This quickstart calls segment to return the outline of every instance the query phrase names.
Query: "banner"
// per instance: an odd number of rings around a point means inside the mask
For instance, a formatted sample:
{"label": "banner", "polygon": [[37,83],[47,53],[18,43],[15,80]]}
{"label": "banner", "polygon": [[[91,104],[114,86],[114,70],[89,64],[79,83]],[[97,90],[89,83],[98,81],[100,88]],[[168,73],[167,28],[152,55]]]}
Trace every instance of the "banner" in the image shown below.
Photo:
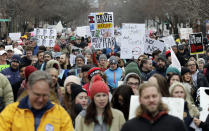
{"label": "banner", "polygon": [[10,36],[11,40],[16,41],[20,39],[21,35],[21,33],[19,32],[17,33],[9,33],[9,38]]}
{"label": "banner", "polygon": [[37,45],[40,46],[50,47],[54,47],[56,39],[57,33],[58,32],[54,29],[47,29],[39,28],[35,28],[34,30],[35,36],[38,40],[37,41]]}
{"label": "banner", "polygon": [[200,112],[200,120],[204,122],[206,119],[209,113],[209,100],[208,102],[209,98],[209,88],[207,87],[201,87],[199,88],[200,92],[200,106],[202,110]]}
{"label": "banner", "polygon": [[123,24],[122,25],[122,30],[121,47],[121,51],[120,58],[125,59],[132,59],[134,56],[134,59],[136,59],[142,54],[144,54],[144,44],[145,28],[145,24],[131,24],[125,23]]}
{"label": "banner", "polygon": [[193,33],[193,32],[192,28],[180,28],[179,33],[180,31],[180,38],[182,39],[189,40],[189,35]]}
{"label": "banner", "polygon": [[88,26],[83,26],[81,27],[77,27],[76,32],[77,35],[81,37],[87,38],[87,37],[91,36],[90,29],[90,27]]}
{"label": "banner", "polygon": [[90,27],[91,38],[91,42],[92,46],[94,46],[95,49],[112,48],[115,44],[114,31],[114,25],[113,12],[104,12],[100,13],[90,13],[89,17],[88,15]]}
{"label": "banner", "polygon": [[190,53],[191,55],[198,54],[203,54],[204,52],[203,38],[202,33],[196,33],[194,34],[190,34],[189,37],[190,49]]}
{"label": "banner", "polygon": [[[169,114],[177,117],[181,119],[182,120],[183,120],[184,106],[184,100],[180,98],[166,97],[162,97],[162,99],[163,103],[167,104],[169,109]],[[129,116],[129,120],[135,117],[136,109],[138,108],[139,104],[139,96],[135,96],[133,94],[131,97],[130,105]]]}
{"label": "banner", "polygon": [[163,44],[165,43],[158,40],[155,40],[148,37],[146,37],[144,47],[144,53],[146,54],[150,54],[151,55],[153,51],[158,50],[162,51],[163,53],[163,51],[166,46],[167,45]]}

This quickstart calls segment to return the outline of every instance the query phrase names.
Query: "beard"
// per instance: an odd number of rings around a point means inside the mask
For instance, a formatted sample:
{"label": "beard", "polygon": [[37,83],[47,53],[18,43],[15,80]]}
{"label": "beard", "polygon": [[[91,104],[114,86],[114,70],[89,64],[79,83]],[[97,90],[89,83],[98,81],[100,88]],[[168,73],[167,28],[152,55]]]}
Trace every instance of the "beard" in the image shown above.
{"label": "beard", "polygon": [[154,117],[161,111],[161,107],[160,109],[161,106],[160,105],[161,101],[157,103],[156,106],[157,107],[150,108],[152,107],[142,104],[140,105],[144,113],[145,113],[149,116],[153,118]]}

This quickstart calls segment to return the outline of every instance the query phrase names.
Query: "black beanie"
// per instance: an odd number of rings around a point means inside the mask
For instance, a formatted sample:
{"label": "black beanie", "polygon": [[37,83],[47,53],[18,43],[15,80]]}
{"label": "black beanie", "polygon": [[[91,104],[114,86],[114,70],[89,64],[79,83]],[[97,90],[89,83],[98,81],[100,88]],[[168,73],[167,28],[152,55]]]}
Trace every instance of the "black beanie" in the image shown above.
{"label": "black beanie", "polygon": [[191,71],[187,68],[185,67],[184,66],[181,70],[181,76],[182,76],[187,73]]}
{"label": "black beanie", "polygon": [[71,96],[73,101],[79,93],[83,92],[87,93],[85,89],[81,88],[83,87],[77,84],[73,83],[72,85],[71,83]]}

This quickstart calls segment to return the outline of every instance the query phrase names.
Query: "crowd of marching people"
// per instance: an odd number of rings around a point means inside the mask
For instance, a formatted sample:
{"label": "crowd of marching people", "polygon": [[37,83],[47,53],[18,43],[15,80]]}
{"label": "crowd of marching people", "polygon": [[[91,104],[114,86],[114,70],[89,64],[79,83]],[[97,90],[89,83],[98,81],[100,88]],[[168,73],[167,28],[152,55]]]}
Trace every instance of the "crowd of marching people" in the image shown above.
{"label": "crowd of marching people", "polygon": [[[152,51],[152,55],[145,54],[141,55],[136,59],[120,59],[120,47],[116,45],[112,48],[96,49],[92,46],[90,38],[74,36],[63,36],[58,33],[56,42],[54,47],[37,46],[37,38],[29,33],[21,37],[21,42],[13,41],[9,38],[0,41],[0,130],[4,131],[9,130],[19,130],[23,131],[33,130],[37,131],[41,130],[56,131],[60,130],[93,131],[122,131],[151,130],[196,131],[191,126],[191,122],[204,131],[209,131],[209,115],[205,122],[199,119],[201,109],[200,104],[200,87],[209,87],[209,50],[207,41],[205,39],[205,53],[198,57],[190,55],[189,46],[188,41],[183,40],[177,43],[172,49],[177,57],[182,67],[181,70],[171,66],[171,50],[168,49],[162,52],[159,50]],[[171,97],[182,98],[184,101],[184,112],[183,121],[175,117],[168,115],[168,110],[165,104],[161,103],[161,97]],[[139,99],[141,106],[137,109],[136,118],[129,120],[130,99],[132,95],[139,95]]]}

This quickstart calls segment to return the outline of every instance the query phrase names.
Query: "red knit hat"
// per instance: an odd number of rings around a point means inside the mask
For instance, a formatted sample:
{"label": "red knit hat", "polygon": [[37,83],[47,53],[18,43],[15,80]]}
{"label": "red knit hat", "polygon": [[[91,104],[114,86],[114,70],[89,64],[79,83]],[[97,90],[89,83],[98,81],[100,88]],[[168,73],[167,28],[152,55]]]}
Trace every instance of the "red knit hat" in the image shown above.
{"label": "red knit hat", "polygon": [[109,95],[109,90],[107,84],[103,81],[102,80],[101,76],[100,75],[96,75],[93,77],[93,81],[90,89],[90,96],[92,100],[97,93],[102,93],[100,92],[105,93],[108,95]]}
{"label": "red knit hat", "polygon": [[88,72],[88,77],[90,81],[92,77],[96,74],[97,74],[101,72],[101,68],[97,67],[95,67],[91,68]]}
{"label": "red knit hat", "polygon": [[171,51],[169,50],[168,49],[165,53],[166,58],[169,58],[167,57],[171,56]]}
{"label": "red knit hat", "polygon": [[55,52],[60,52],[60,48],[58,44],[55,44],[55,46],[53,48]]}
{"label": "red knit hat", "polygon": [[25,69],[25,75],[26,81],[27,81],[31,73],[37,70],[34,66],[30,65],[31,66],[27,66]]}

